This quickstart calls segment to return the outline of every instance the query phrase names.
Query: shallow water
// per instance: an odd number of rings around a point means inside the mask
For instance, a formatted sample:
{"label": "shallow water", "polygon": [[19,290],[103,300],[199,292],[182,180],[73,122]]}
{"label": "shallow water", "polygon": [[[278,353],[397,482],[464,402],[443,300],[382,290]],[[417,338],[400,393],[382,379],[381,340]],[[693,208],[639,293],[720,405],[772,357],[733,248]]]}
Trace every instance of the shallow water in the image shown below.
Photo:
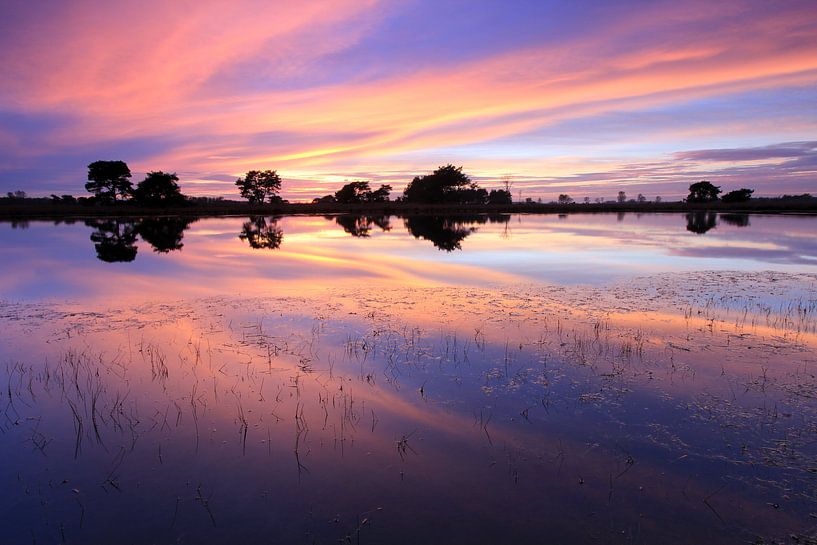
{"label": "shallow water", "polygon": [[817,218],[766,216],[723,220],[702,218],[668,215],[526,216],[421,220],[305,217],[204,219],[191,223],[179,240],[179,224],[130,222],[60,225],[32,222],[24,229],[0,223],[1,287],[0,453],[5,542],[225,543],[487,543],[508,542],[709,543],[786,542],[812,535],[817,517],[817,246],[813,241]]}

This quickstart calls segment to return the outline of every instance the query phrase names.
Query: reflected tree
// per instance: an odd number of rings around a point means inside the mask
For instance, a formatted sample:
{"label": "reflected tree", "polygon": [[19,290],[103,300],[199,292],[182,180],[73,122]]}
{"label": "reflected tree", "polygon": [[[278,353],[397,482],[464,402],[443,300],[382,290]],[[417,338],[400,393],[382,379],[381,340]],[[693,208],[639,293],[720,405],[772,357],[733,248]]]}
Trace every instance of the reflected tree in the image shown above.
{"label": "reflected tree", "polygon": [[750,221],[749,214],[732,213],[726,214],[719,214],[719,219],[724,223],[734,226],[739,227],[746,227],[750,225]]}
{"label": "reflected tree", "polygon": [[239,235],[240,239],[247,242],[252,249],[276,249],[280,247],[283,239],[283,232],[277,223],[280,217],[270,217],[268,220],[262,216],[252,216],[243,224],[241,233]]}
{"label": "reflected tree", "polygon": [[355,237],[369,237],[373,226],[375,226],[386,232],[391,230],[390,217],[385,215],[377,216],[370,216],[347,214],[334,216],[335,222],[342,227],[345,232],[350,234]]}
{"label": "reflected tree", "polygon": [[461,250],[461,242],[468,236],[477,231],[476,224],[495,223],[502,223],[507,224],[510,220],[510,214],[494,214],[490,215],[456,216],[409,216],[403,219],[408,232],[415,237],[431,241],[438,249],[450,252],[454,250]]}
{"label": "reflected tree", "polygon": [[703,234],[716,227],[716,213],[709,211],[696,211],[686,214],[687,224],[686,230],[698,234]]}
{"label": "reflected tree", "polygon": [[99,260],[111,263],[116,262],[132,262],[136,257],[138,249],[135,245],[137,232],[135,222],[111,219],[96,219],[86,221],[86,225],[95,228],[90,237],[94,244]]}
{"label": "reflected tree", "polygon": [[143,240],[152,246],[155,252],[164,253],[179,250],[184,246],[182,241],[185,230],[196,220],[187,218],[177,217],[158,217],[145,219],[137,226],[137,232]]}

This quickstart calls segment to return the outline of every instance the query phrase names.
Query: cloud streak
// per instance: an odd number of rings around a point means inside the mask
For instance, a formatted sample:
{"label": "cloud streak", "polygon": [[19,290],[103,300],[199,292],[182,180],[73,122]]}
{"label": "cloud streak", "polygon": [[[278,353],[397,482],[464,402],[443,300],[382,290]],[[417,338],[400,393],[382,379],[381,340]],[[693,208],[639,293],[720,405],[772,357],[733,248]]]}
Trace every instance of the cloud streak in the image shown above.
{"label": "cloud streak", "polygon": [[[808,89],[817,82],[817,15],[808,2],[788,2],[773,9],[760,2],[624,5],[613,8],[588,8],[586,13],[563,13],[558,6],[535,12],[537,17],[570,20],[583,14],[590,23],[564,28],[557,40],[537,39],[515,44],[488,27],[470,29],[484,32],[489,46],[469,52],[458,49],[457,36],[435,38],[440,54],[433,59],[413,59],[403,71],[395,60],[412,58],[411,31],[424,22],[409,19],[404,4],[386,1],[243,2],[227,10],[222,2],[168,3],[154,1],[135,3],[55,2],[47,16],[23,4],[12,4],[13,16],[3,29],[0,69],[7,75],[0,84],[0,139],[8,149],[1,158],[19,174],[57,156],[73,158],[70,167],[99,158],[100,150],[118,148],[137,171],[158,168],[187,172],[191,181],[219,181],[256,167],[277,168],[294,180],[291,190],[334,184],[342,171],[374,177],[384,170],[403,172],[434,167],[427,158],[437,158],[447,149],[480,146],[494,150],[539,131],[582,119],[585,129],[573,138],[600,139],[593,126],[612,114],[633,115],[717,99],[785,89]],[[801,173],[809,159],[782,145],[733,146],[742,140],[761,138],[747,125],[739,136],[711,125],[706,128],[727,146],[691,152],[670,117],[664,121],[665,147],[635,163],[677,161],[676,173],[690,170],[690,163],[746,163],[793,158],[801,161],[790,172]],[[610,156],[610,139],[574,158],[578,169],[555,176],[565,184],[576,178],[585,184],[611,178],[587,168],[602,161],[610,167],[606,172],[627,175],[640,142],[649,140],[648,128],[635,127],[632,148]],[[566,163],[553,149],[560,141],[553,138],[537,147],[538,160],[520,164],[498,152],[492,162],[478,161],[466,166],[475,176],[490,177],[502,169],[545,180],[554,163]],[[129,155],[127,141],[162,142],[162,149]],[[512,23],[522,32],[537,21],[526,21],[524,9]],[[9,167],[0,168],[0,186],[10,183]],[[794,135],[812,136],[817,119]],[[464,162],[468,155],[453,153],[449,160]],[[527,185],[530,190],[544,189],[543,183]],[[755,104],[746,102],[749,118]]]}

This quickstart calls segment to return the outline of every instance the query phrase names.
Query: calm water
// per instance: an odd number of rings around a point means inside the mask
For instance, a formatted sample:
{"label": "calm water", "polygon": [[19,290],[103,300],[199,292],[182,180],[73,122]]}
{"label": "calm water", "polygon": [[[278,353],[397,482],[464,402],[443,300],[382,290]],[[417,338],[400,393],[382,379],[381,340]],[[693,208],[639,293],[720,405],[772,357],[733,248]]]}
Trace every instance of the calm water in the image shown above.
{"label": "calm water", "polygon": [[0,223],[0,411],[0,503],[4,543],[563,543],[775,543],[813,535],[817,516],[817,218],[790,216],[600,214],[591,216],[391,217],[318,217],[110,220]]}

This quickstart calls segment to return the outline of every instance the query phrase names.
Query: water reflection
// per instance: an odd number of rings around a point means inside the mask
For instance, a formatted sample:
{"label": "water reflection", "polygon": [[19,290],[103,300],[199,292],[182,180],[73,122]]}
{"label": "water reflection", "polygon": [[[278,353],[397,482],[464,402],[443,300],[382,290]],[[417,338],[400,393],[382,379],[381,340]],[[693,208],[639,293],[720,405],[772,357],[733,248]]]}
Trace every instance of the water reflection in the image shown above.
{"label": "water reflection", "polygon": [[750,225],[750,221],[749,214],[737,213],[722,213],[718,216],[721,222],[737,227],[747,227]]}
{"label": "water reflection", "polygon": [[279,249],[283,240],[283,231],[278,224],[281,216],[271,216],[268,219],[262,216],[252,216],[243,225],[238,238],[247,242],[252,249]]}
{"label": "water reflection", "polygon": [[89,238],[94,244],[98,260],[110,263],[121,262],[131,262],[135,260],[138,250],[136,243],[138,235],[158,253],[166,253],[179,250],[183,247],[182,241],[184,232],[197,219],[178,217],[156,217],[141,219],[123,219],[97,218],[85,221],[85,225],[94,229]]}
{"label": "water reflection", "polygon": [[384,232],[391,231],[390,217],[385,215],[375,216],[370,216],[347,214],[342,214],[337,216],[327,216],[327,219],[334,219],[337,224],[343,228],[344,232],[348,233],[355,237],[360,237],[364,238],[369,237],[373,226],[380,228]]}
{"label": "water reflection", "polygon": [[141,221],[137,229],[139,236],[146,242],[152,246],[155,252],[160,253],[167,253],[173,251],[181,250],[183,246],[182,240],[184,235],[184,231],[189,228],[192,223],[197,220],[193,219],[180,217],[158,217],[156,218],[147,218]]}
{"label": "water reflection", "polygon": [[409,216],[404,219],[404,223],[409,233],[417,239],[421,238],[430,241],[438,249],[449,252],[462,249],[461,244],[464,239],[477,231],[476,225],[483,225],[487,223],[496,224],[507,224],[510,220],[510,214],[491,214],[487,215],[449,216]]}
{"label": "water reflection", "polygon": [[691,232],[698,234],[703,234],[716,227],[717,214],[715,212],[707,211],[696,211],[686,214],[687,224],[686,229]]}
{"label": "water reflection", "polygon": [[119,262],[130,262],[135,260],[138,250],[135,244],[137,235],[135,222],[131,220],[99,219],[85,221],[87,226],[95,228],[89,238],[94,244],[98,260],[110,263]]}

